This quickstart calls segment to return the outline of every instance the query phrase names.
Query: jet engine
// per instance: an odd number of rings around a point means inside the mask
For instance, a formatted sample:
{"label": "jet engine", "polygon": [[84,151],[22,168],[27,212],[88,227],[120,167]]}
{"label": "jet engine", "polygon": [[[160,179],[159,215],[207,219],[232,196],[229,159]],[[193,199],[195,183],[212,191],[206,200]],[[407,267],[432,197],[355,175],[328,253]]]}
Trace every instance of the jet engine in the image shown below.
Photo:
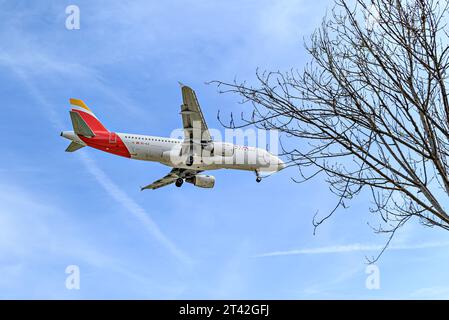
{"label": "jet engine", "polygon": [[204,143],[203,145],[203,149],[209,152],[213,151],[214,149],[214,143],[212,142],[207,142],[209,143]]}
{"label": "jet engine", "polygon": [[233,156],[234,152],[234,145],[229,143],[219,142],[215,142],[214,145],[214,155],[226,157]]}
{"label": "jet engine", "polygon": [[194,176],[186,179],[186,182],[191,183],[196,186],[202,188],[213,188],[215,183],[215,177],[213,176],[201,174],[198,174]]}

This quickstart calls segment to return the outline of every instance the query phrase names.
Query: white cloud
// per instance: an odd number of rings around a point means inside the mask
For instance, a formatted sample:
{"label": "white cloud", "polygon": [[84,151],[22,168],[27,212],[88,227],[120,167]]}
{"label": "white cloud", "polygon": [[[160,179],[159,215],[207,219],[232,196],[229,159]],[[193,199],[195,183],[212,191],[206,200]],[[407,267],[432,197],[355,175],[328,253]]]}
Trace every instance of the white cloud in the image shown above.
{"label": "white cloud", "polygon": [[[143,270],[135,271],[135,266],[118,257],[105,254],[106,250],[99,245],[95,245],[91,234],[85,233],[76,218],[68,209],[55,204],[50,198],[46,199],[37,191],[29,191],[9,181],[0,183],[0,231],[0,292],[0,298],[60,298],[70,293],[64,287],[65,267],[68,262],[83,266],[83,270],[89,270],[102,273],[106,271],[138,283],[133,289],[144,295],[148,293],[148,288],[156,288],[169,295],[176,294],[178,288],[171,283],[163,287],[157,283],[156,278]],[[89,279],[89,275],[84,273],[83,279],[92,286],[91,290],[96,285],[96,281]],[[81,291],[82,295],[89,296],[90,291]]]}
{"label": "white cloud", "polygon": [[421,288],[416,290],[411,293],[410,296],[413,299],[443,299],[445,300],[449,299],[449,287],[439,286],[435,286],[437,287],[433,287]]}
{"label": "white cloud", "polygon": [[[351,244],[347,245],[343,245],[331,246],[312,248],[298,249],[285,251],[277,251],[264,253],[253,256],[257,258],[280,256],[308,255],[325,254],[348,253],[355,252],[378,251],[384,249],[384,245]],[[447,247],[449,246],[449,242],[428,242],[430,243],[414,244],[408,245],[404,244],[398,245],[390,245],[387,250],[412,250],[425,249]]]}

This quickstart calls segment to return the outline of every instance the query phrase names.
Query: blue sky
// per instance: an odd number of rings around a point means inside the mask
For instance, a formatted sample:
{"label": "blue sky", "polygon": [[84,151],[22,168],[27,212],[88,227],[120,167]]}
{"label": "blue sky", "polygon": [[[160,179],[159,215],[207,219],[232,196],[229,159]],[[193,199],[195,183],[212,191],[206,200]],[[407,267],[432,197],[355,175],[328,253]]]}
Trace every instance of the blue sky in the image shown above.
{"label": "blue sky", "polygon": [[[180,189],[171,187],[141,193],[138,188],[165,175],[169,169],[159,164],[133,161],[86,148],[73,154],[63,152],[69,142],[59,137],[59,131],[71,129],[68,113],[70,97],[82,98],[110,130],[156,135],[168,135],[182,124],[178,112],[181,99],[178,80],[195,88],[210,128],[220,128],[216,115],[250,110],[238,103],[239,97],[218,94],[216,87],[204,82],[217,79],[231,81],[235,78],[253,81],[256,68],[282,70],[302,67],[308,60],[302,45],[304,37],[313,31],[331,4],[329,0],[233,1],[118,1],[113,4],[109,1],[0,1],[0,93],[2,98],[0,180],[0,298],[63,298],[218,299],[222,298],[313,299],[449,298],[449,280],[447,276],[449,239],[447,232],[422,228],[416,220],[399,232],[393,244],[378,263],[381,287],[378,291],[365,288],[366,256],[374,256],[386,239],[373,234],[367,222],[376,223],[376,217],[369,214],[370,198],[364,195],[354,200],[348,210],[340,211],[313,236],[312,219],[316,211],[326,213],[336,202],[321,177],[301,186],[294,183],[295,169],[288,169],[257,184],[251,172],[214,171],[217,181],[215,189],[205,190],[188,185]],[[72,3],[81,9],[81,29],[70,31],[65,28],[65,7]],[[78,265],[81,273],[81,290],[67,290],[65,268],[69,265]]]}

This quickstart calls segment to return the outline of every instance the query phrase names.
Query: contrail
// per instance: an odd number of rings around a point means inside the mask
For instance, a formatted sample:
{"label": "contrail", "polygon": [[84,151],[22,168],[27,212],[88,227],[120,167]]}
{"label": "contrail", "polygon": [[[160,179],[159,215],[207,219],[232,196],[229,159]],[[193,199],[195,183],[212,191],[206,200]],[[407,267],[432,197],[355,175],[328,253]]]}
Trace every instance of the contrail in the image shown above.
{"label": "contrail", "polygon": [[[94,160],[82,151],[79,151],[78,154],[83,164],[88,171],[110,196],[140,221],[150,234],[173,255],[184,263],[189,264],[193,261],[183,253],[160,229],[156,223],[151,218],[149,214],[108,177],[104,171],[99,168]],[[47,100],[43,94],[33,85],[27,75],[23,70],[16,68],[12,68],[15,73],[19,76],[28,88],[30,93],[38,102],[47,114],[49,120],[54,128],[59,132],[63,126],[63,123],[51,104]]]}
{"label": "contrail", "polygon": [[148,213],[113,182],[96,164],[94,160],[89,157],[85,152],[78,152],[79,155],[86,169],[93,175],[96,180],[106,191],[110,196],[127,210],[134,215],[153,236],[174,255],[181,260],[187,263],[191,263],[190,259],[181,252],[172,241],[165,236],[155,222],[150,218]]}
{"label": "contrail", "polygon": [[[327,254],[344,253],[370,251],[378,251],[383,249],[385,245],[375,245],[353,244],[348,245],[328,246],[324,247],[310,248],[300,249],[285,251],[279,251],[264,253],[253,256],[255,258],[259,258],[281,256],[308,255]],[[388,250],[414,250],[432,248],[447,247],[449,246],[449,242],[428,242],[430,243],[425,243],[413,245],[392,245],[388,247]]]}

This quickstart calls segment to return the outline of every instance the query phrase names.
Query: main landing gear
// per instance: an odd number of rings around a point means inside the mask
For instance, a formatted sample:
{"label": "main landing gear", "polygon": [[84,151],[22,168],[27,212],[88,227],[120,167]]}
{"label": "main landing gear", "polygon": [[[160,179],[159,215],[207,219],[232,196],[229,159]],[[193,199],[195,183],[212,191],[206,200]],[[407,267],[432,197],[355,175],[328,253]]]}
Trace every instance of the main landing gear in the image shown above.
{"label": "main landing gear", "polygon": [[259,183],[262,181],[262,177],[261,179],[259,170],[255,170],[256,176],[256,182]]}
{"label": "main landing gear", "polygon": [[178,178],[175,183],[176,187],[181,187],[183,184],[184,180],[182,178]]}

